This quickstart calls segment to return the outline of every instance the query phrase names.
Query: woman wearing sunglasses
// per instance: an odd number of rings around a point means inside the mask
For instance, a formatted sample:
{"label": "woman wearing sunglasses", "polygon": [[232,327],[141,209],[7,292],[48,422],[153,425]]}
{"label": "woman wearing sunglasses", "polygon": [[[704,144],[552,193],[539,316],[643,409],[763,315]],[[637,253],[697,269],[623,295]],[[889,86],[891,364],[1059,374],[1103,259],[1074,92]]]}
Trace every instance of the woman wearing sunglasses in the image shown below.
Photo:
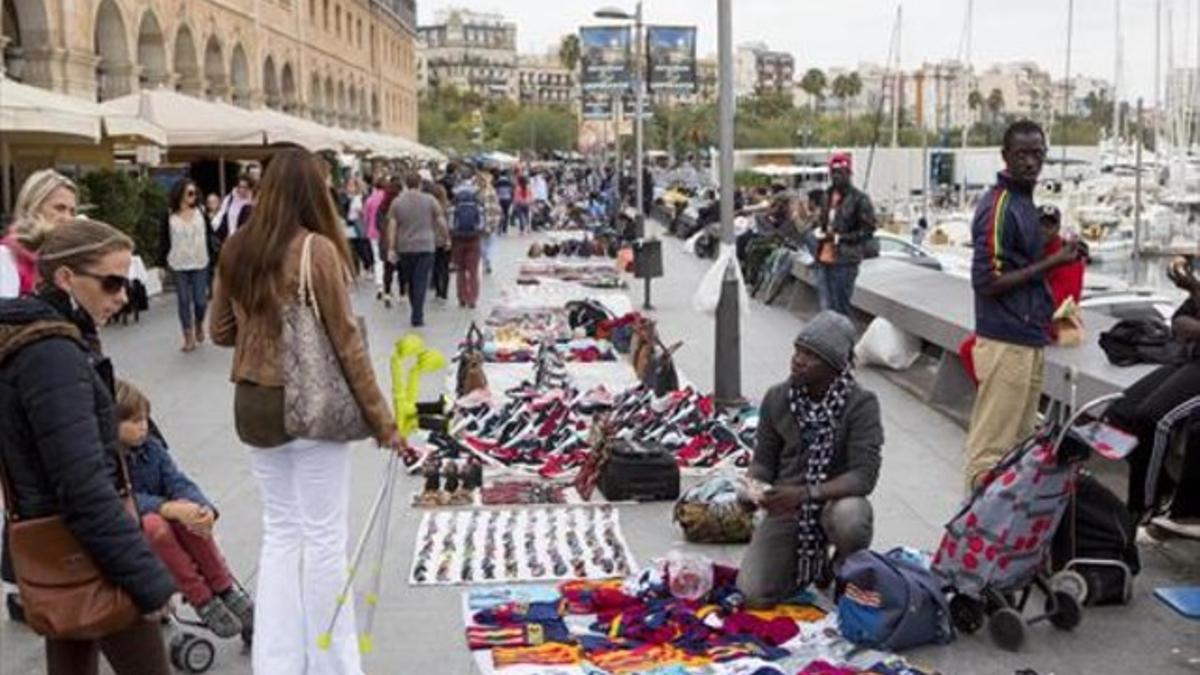
{"label": "woman wearing sunglasses", "polygon": [[[58,515],[105,579],[129,595],[144,617],[95,640],[66,640],[46,635],[46,658],[48,674],[94,675],[98,670],[98,656],[102,652],[117,675],[168,675],[169,669],[156,614],[175,592],[173,579],[145,541],[136,519],[125,510],[119,491],[123,482],[119,463],[112,366],[101,352],[98,329],[126,304],[133,241],[109,225],[79,218],[48,233],[39,251],[38,268],[41,281],[37,294],[0,301],[0,465],[11,489],[10,511],[17,521]],[[18,576],[34,563],[19,552],[12,559]]]}
{"label": "woman wearing sunglasses", "polygon": [[199,190],[192,180],[183,178],[173,186],[169,198],[170,212],[165,240],[160,245],[165,252],[165,263],[174,275],[176,287],[178,312],[183,336],[182,352],[192,352],[205,338],[203,327],[208,294],[209,272],[208,231],[205,217],[199,206]]}

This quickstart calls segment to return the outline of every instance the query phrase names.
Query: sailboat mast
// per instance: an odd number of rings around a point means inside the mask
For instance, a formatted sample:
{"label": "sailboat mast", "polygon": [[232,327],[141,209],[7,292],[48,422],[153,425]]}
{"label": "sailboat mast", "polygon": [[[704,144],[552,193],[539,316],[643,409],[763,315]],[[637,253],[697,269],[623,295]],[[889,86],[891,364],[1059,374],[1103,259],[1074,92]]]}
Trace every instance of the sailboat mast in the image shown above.
{"label": "sailboat mast", "polygon": [[1114,50],[1115,54],[1113,111],[1112,126],[1111,134],[1114,142],[1119,144],[1122,126],[1121,115],[1122,74],[1123,66],[1121,18],[1121,0],[1114,0],[1115,12],[1115,33]]}
{"label": "sailboat mast", "polygon": [[973,12],[974,0],[967,0],[967,7],[964,42],[964,61],[962,69],[964,78],[969,86],[967,91],[968,101],[967,118],[963,123],[961,145],[963,151],[956,162],[961,184],[959,196],[959,208],[964,207],[966,202],[967,178],[965,171],[965,151],[968,145],[969,133],[974,121],[974,112],[970,107],[969,100],[977,86],[974,76],[972,62]]}
{"label": "sailboat mast", "polygon": [[[1071,68],[1073,40],[1074,0],[1068,0],[1068,13],[1064,84],[1063,122],[1065,127],[1070,110],[1072,85],[1071,76]],[[1065,183],[1067,148],[1064,135],[1064,139],[1061,143],[1062,161],[1060,165],[1060,183]]]}

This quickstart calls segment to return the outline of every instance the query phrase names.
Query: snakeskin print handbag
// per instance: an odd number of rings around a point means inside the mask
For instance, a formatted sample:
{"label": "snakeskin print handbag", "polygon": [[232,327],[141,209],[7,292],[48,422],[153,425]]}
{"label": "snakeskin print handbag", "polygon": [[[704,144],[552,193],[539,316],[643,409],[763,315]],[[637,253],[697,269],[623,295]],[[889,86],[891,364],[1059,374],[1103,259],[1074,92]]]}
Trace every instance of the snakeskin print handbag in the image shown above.
{"label": "snakeskin print handbag", "polygon": [[[285,306],[282,316],[284,395],[284,424],[286,432],[294,438],[344,442],[368,438],[371,432],[348,382],[321,318],[317,302],[312,290],[311,249],[313,234],[307,234],[302,250],[299,289],[297,300]],[[365,341],[366,332],[359,330]]]}

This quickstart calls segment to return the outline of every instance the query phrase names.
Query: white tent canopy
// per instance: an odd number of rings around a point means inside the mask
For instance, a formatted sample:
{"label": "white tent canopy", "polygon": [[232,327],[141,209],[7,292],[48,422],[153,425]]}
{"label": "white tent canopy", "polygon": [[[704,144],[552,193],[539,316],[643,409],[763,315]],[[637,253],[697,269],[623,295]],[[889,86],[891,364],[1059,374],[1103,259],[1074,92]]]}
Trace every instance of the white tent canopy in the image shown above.
{"label": "white tent canopy", "polygon": [[110,100],[99,105],[105,113],[136,117],[160,127],[165,131],[167,146],[262,146],[268,129],[252,112],[227,104],[203,100],[166,89],[145,90]]}
{"label": "white tent canopy", "polygon": [[82,99],[71,97],[48,90],[19,83],[7,78],[0,78],[0,128],[6,135],[15,133],[48,134],[71,136],[96,142],[101,138],[101,117],[95,104]]}
{"label": "white tent canopy", "polygon": [[251,113],[259,119],[264,127],[268,143],[292,143],[313,152],[327,150],[340,151],[352,140],[350,131],[328,126],[264,107]]}
{"label": "white tent canopy", "polygon": [[72,136],[95,143],[100,141],[102,136],[115,139],[144,141],[160,145],[166,145],[166,136],[161,128],[137,117],[117,112],[107,112],[96,103],[45,89],[24,84],[5,78],[0,78],[0,130],[7,134],[26,133],[48,134]]}

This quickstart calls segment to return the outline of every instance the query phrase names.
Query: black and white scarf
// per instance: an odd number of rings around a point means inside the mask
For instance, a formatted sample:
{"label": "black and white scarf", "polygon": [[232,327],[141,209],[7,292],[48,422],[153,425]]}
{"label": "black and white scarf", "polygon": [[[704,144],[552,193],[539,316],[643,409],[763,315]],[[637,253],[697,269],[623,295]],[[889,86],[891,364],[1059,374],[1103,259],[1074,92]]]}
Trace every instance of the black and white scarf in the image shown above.
{"label": "black and white scarf", "polygon": [[[811,399],[806,385],[793,386],[790,391],[790,407],[800,430],[801,438],[807,452],[804,481],[810,487],[823,483],[828,477],[828,469],[834,456],[836,427],[845,408],[849,392],[855,382],[850,369],[846,367],[820,399]],[[808,586],[820,577],[827,563],[827,539],[820,525],[821,503],[806,500],[799,509],[797,583],[802,587]]]}

